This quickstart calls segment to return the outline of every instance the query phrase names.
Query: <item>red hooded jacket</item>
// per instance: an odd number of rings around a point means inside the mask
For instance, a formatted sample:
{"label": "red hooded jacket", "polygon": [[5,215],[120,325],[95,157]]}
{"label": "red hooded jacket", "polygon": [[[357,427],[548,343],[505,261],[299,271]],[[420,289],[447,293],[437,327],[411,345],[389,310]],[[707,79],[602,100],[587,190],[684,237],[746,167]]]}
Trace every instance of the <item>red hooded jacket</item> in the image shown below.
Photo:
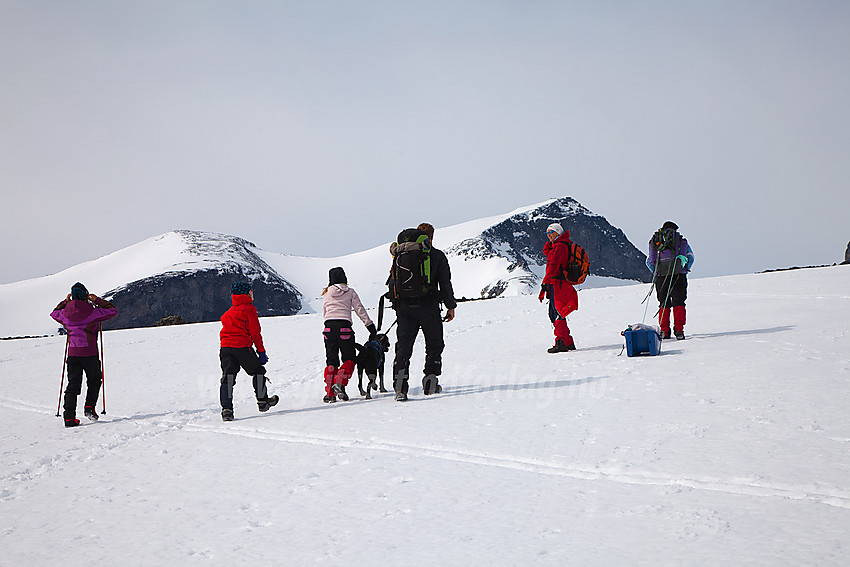
{"label": "red hooded jacket", "polygon": [[255,345],[258,352],[265,352],[257,311],[249,295],[232,295],[233,306],[221,316],[222,328],[220,333],[221,347],[243,348]]}
{"label": "red hooded jacket", "polygon": [[543,251],[547,258],[546,269],[542,284],[552,284],[554,293],[553,301],[558,312],[565,317],[570,313],[578,309],[578,296],[574,287],[563,278],[563,270],[569,258],[569,247],[563,244],[571,243],[568,229],[554,242],[546,242]]}

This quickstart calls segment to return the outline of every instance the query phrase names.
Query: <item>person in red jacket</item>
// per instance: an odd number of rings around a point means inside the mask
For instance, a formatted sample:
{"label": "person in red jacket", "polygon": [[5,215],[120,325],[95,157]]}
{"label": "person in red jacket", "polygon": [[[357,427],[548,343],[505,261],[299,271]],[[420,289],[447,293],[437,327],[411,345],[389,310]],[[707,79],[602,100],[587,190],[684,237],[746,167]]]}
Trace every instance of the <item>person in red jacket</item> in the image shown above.
{"label": "person in red jacket", "polygon": [[253,291],[249,282],[236,282],[231,286],[232,307],[221,316],[222,323],[220,357],[222,372],[220,391],[221,413],[223,421],[230,421],[234,420],[233,407],[233,390],[240,367],[253,377],[253,383],[259,410],[265,412],[278,403],[279,399],[277,395],[269,397],[266,386],[266,370],[264,365],[269,361],[263,343],[257,311],[253,304]]}
{"label": "person in red jacket", "polygon": [[565,231],[560,223],[552,223],[547,228],[547,237],[549,241],[545,244],[543,251],[547,258],[547,264],[539,299],[541,303],[545,297],[549,297],[549,315],[554,327],[554,333],[556,338],[555,345],[547,350],[550,354],[576,350],[575,344],[566,321],[567,316],[578,309],[578,296],[576,290],[563,276],[563,271],[569,258],[569,250],[566,244],[570,242],[569,231]]}

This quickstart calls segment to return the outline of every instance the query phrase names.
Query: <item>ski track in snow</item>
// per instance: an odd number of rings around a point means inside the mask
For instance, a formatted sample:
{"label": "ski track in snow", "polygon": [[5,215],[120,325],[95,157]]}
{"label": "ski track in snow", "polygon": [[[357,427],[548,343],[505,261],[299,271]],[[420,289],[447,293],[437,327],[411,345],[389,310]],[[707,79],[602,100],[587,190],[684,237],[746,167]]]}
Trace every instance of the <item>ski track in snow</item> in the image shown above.
{"label": "ski track in snow", "polygon": [[[156,414],[111,417],[110,422],[153,421],[157,429],[148,429],[136,435],[118,434],[115,442],[102,445],[88,459],[103,457],[114,449],[173,430],[191,431],[201,433],[229,435],[269,441],[372,451],[380,451],[415,457],[437,459],[526,472],[541,475],[565,477],[585,481],[606,481],[631,485],[664,486],[718,492],[735,495],[780,498],[790,500],[807,501],[850,510],[850,491],[835,488],[767,483],[745,478],[725,479],[705,477],[664,476],[654,472],[627,472],[614,468],[583,468],[512,455],[498,455],[451,448],[437,445],[423,446],[384,441],[373,438],[368,440],[351,438],[313,435],[268,429],[198,423],[199,415],[206,414],[209,410],[198,409]],[[1,477],[5,486],[11,481],[31,480],[71,459],[57,454],[49,462],[42,460],[36,468],[12,473]],[[52,413],[50,409],[11,399],[0,399],[0,405],[11,409],[42,414]],[[5,490],[0,493],[0,500],[10,497],[12,492]],[[847,443],[850,439],[839,439]],[[175,415],[184,419],[174,419]]]}

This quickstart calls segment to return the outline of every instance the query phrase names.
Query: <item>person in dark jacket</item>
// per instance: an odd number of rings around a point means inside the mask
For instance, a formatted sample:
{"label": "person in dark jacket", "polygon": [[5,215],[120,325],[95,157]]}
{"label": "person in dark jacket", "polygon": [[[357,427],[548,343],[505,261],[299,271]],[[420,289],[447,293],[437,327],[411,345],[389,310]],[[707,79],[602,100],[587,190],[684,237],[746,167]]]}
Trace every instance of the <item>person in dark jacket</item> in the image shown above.
{"label": "person in dark jacket", "polygon": [[266,370],[264,366],[268,361],[262,337],[257,311],[253,304],[254,294],[249,282],[236,282],[231,287],[232,307],[221,316],[222,328],[220,334],[220,358],[222,373],[220,384],[220,401],[222,409],[221,413],[223,421],[230,421],[234,420],[233,405],[233,391],[240,368],[253,377],[253,383],[259,411],[266,412],[280,400],[277,395],[269,397],[266,386]]}
{"label": "person in dark jacket", "polygon": [[649,251],[646,262],[648,269],[653,272],[653,279],[659,303],[659,322],[664,340],[671,338],[671,310],[673,317],[673,334],[677,340],[685,339],[684,326],[686,321],[687,275],[694,263],[694,255],[688,242],[678,231],[678,227],[673,221],[668,221],[650,238]]}
{"label": "person in dark jacket", "polygon": [[547,228],[547,239],[543,251],[547,259],[546,269],[542,282],[539,298],[541,303],[545,297],[549,297],[549,316],[554,328],[555,344],[546,351],[551,354],[576,350],[575,344],[566,320],[567,316],[578,309],[578,295],[574,287],[563,277],[563,271],[569,259],[569,250],[567,244],[571,243],[569,232],[559,223],[552,223]]}
{"label": "person in dark jacket", "polygon": [[95,422],[98,418],[96,407],[102,381],[102,373],[97,342],[97,338],[102,322],[117,316],[117,308],[111,303],[89,293],[83,283],[77,282],[71,287],[71,292],[51,313],[52,318],[64,326],[67,332],[67,361],[68,383],[64,393],[64,423],[66,427],[74,427],[80,423],[76,417],[77,397],[81,394],[83,371],[86,376],[87,391],[84,406],[84,416]]}
{"label": "person in dark jacket", "polygon": [[[442,372],[442,354],[445,346],[443,334],[443,323],[454,320],[457,303],[454,296],[448,259],[443,252],[433,247],[434,227],[427,223],[422,223],[417,228],[426,234],[430,243],[430,279],[432,283],[430,292],[426,296],[415,298],[393,298],[393,305],[397,318],[397,335],[393,368],[393,383],[397,401],[406,401],[408,393],[409,366],[416,338],[421,328],[425,340],[425,359],[422,383],[424,396],[442,392],[439,377]],[[448,309],[445,318],[441,317],[441,303]]]}

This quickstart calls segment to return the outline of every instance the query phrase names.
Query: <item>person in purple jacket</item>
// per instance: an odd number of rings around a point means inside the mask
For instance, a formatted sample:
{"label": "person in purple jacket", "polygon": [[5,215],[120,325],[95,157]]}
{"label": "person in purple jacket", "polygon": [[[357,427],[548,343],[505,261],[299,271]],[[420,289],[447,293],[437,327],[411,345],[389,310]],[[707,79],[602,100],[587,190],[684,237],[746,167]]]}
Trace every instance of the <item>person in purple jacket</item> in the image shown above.
{"label": "person in purple jacket", "polygon": [[673,334],[677,340],[685,339],[684,326],[686,321],[687,275],[694,264],[694,255],[688,242],[678,231],[678,227],[673,221],[666,221],[659,230],[655,232],[649,243],[649,252],[646,262],[647,267],[653,272],[653,279],[659,303],[659,323],[662,333],[662,338],[667,339],[671,338],[671,310],[673,322]]}
{"label": "person in purple jacket", "polygon": [[98,352],[97,338],[101,323],[117,315],[117,308],[111,303],[89,293],[82,283],[78,282],[72,286],[70,294],[51,312],[51,317],[62,325],[66,329],[68,337],[68,355],[67,359],[68,383],[64,393],[64,427],[73,427],[79,425],[79,421],[76,417],[77,398],[81,392],[83,371],[86,375],[87,389],[84,408],[84,415],[94,422],[98,419],[96,407],[102,380],[102,374]]}

